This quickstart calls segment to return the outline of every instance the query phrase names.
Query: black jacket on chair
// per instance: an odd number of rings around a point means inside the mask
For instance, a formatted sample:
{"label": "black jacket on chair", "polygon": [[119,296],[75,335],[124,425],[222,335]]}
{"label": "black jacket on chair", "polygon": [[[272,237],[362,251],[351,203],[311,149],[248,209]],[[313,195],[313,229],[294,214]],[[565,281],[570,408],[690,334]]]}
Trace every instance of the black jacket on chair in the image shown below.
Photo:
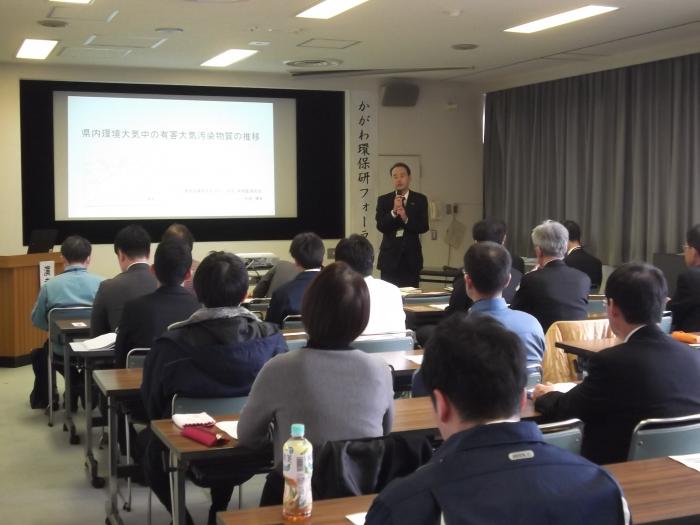
{"label": "black jacket on chair", "polygon": [[674,340],[652,324],[641,328],[630,336],[629,341],[599,352],[588,360],[588,374],[584,381],[567,393],[551,392],[537,399],[535,406],[547,419],[552,421],[578,417],[585,423],[581,455],[600,464],[626,461],[632,432],[637,423],[643,419],[674,417],[700,413],[700,351]]}
{"label": "black jacket on chair", "polygon": [[297,315],[301,313],[301,306],[303,295],[306,289],[319,273],[318,271],[303,271],[298,274],[292,280],[281,286],[272,294],[269,307],[266,314],[266,321],[277,324],[281,326],[285,317],[289,315]]}
{"label": "black jacket on chair", "polygon": [[552,260],[541,269],[525,274],[520,281],[520,287],[516,293],[510,305],[512,309],[524,311],[534,316],[540,323],[545,333],[553,322],[563,320],[583,320],[587,318],[587,310],[588,296],[590,289],[590,280],[587,275],[580,271],[569,267],[561,260]]}
{"label": "black jacket on chair", "polygon": [[678,276],[676,289],[672,300],[668,303],[667,308],[673,312],[673,329],[691,332],[700,331],[700,268],[690,268]]}

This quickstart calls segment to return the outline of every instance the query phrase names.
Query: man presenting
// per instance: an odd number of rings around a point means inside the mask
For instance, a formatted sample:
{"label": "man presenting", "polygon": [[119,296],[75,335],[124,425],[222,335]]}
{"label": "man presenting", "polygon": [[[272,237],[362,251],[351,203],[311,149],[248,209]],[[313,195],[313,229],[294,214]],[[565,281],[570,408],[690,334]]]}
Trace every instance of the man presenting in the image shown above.
{"label": "man presenting", "polygon": [[423,265],[423,259],[419,235],[428,231],[428,202],[425,195],[409,190],[411,181],[411,172],[409,166],[403,163],[395,163],[390,170],[395,191],[378,197],[376,212],[377,229],[383,234],[378,261],[378,267],[381,271],[381,279],[402,287],[418,287],[420,271]]}

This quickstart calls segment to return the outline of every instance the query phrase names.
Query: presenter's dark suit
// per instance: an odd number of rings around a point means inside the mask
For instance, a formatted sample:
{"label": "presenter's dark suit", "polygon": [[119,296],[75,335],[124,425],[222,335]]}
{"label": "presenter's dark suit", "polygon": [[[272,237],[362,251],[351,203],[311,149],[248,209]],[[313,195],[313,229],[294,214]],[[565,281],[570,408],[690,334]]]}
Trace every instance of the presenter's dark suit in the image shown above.
{"label": "presenter's dark suit", "polygon": [[94,300],[91,318],[91,338],[110,332],[114,332],[119,325],[124,305],[127,301],[154,292],[159,285],[155,277],[151,272],[148,263],[135,263],[123,272],[111,279],[105,280],[101,283]]}
{"label": "presenter's dark suit", "polygon": [[580,271],[569,267],[561,260],[553,260],[540,269],[526,274],[521,278],[520,286],[511,303],[511,309],[524,311],[534,316],[540,323],[545,333],[551,324],[560,320],[583,320],[587,318],[587,310],[588,296],[590,289],[590,280],[587,275]]}
{"label": "presenter's dark suit", "polygon": [[319,273],[319,271],[313,270],[301,271],[294,279],[278,288],[272,295],[265,320],[281,326],[285,317],[289,315],[296,315],[300,314],[303,295],[308,286]]}
{"label": "presenter's dark suit", "polygon": [[673,326],[675,330],[689,331],[690,332],[700,331],[700,268],[688,268],[686,271],[678,276],[676,289],[673,298],[668,304],[667,308],[673,312]]}
{"label": "presenter's dark suit", "polygon": [[583,247],[576,247],[565,257],[564,262],[570,267],[575,268],[587,274],[591,281],[591,290],[596,291],[599,289],[602,282],[602,263],[599,259],[585,251]]}
{"label": "presenter's dark suit", "polygon": [[700,413],[700,352],[683,343],[675,341],[653,325],[648,325],[632,334],[627,342],[599,352],[588,360],[588,374],[582,383],[566,393],[551,392],[537,399],[535,406],[549,420],[561,420],[569,418],[579,418],[585,423],[581,455],[599,464],[626,461],[632,432],[635,425],[642,419],[675,417]]}
{"label": "presenter's dark suit", "polygon": [[419,280],[419,273],[423,266],[423,258],[419,234],[427,232],[429,228],[428,215],[428,202],[426,196],[417,192],[410,190],[404,206],[408,220],[405,224],[400,217],[394,217],[391,213],[394,206],[395,191],[378,197],[376,215],[377,229],[383,233],[377,266],[381,271],[381,279],[392,283],[400,287],[412,286],[418,288]]}
{"label": "presenter's dark suit", "polygon": [[132,300],[125,304],[119,326],[115,347],[117,367],[125,367],[127,354],[132,348],[141,347],[151,347],[154,339],[162,334],[170,324],[188,319],[190,315],[200,307],[199,301],[193,294],[182,286],[161,286],[152,293]]}

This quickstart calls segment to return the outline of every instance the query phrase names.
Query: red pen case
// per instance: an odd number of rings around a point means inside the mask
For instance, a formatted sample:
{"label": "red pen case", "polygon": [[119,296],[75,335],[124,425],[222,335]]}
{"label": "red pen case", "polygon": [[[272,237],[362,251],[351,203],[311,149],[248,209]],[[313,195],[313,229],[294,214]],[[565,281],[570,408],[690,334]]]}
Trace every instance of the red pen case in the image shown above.
{"label": "red pen case", "polygon": [[200,443],[210,447],[223,444],[227,442],[228,438],[224,432],[218,431],[213,427],[193,426],[189,426],[182,429],[181,433],[182,435]]}

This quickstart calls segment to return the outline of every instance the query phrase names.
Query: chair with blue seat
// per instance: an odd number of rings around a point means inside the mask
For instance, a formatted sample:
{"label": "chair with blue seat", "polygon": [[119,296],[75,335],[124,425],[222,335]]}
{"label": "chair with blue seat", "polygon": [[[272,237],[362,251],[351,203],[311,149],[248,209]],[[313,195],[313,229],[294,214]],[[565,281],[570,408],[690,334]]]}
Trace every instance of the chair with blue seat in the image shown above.
{"label": "chair with blue seat", "polygon": [[369,334],[360,336],[351,343],[352,347],[368,353],[403,351],[413,350],[415,346],[415,338],[411,329],[403,332],[396,332],[377,334]]}
{"label": "chair with blue seat", "polygon": [[302,320],[301,315],[289,315],[284,318],[282,325],[283,329],[298,329],[303,330],[304,328]]}
{"label": "chair with blue seat", "polygon": [[543,434],[545,442],[576,454],[580,454],[583,434],[583,422],[576,418],[567,420],[545,424],[537,425]]}
{"label": "chair with blue seat", "polygon": [[637,460],[674,455],[679,455],[700,453],[700,413],[681,417],[648,419],[640,421],[633,431],[627,460]]}
{"label": "chair with blue seat", "polygon": [[448,304],[451,296],[451,294],[447,292],[442,292],[438,293],[422,293],[410,294],[403,296],[403,301],[404,305],[418,305],[441,304]]}
{"label": "chair with blue seat", "polygon": [[[172,400],[172,414],[181,413],[193,413],[206,412],[212,416],[232,414],[241,412],[248,398],[247,396],[235,397],[208,397],[198,398],[182,396],[175,394]],[[227,462],[223,460],[216,460],[212,462],[198,462],[190,467],[190,476],[195,484],[206,487],[214,481],[225,479],[234,474],[236,469],[228,466]],[[259,456],[255,456],[250,462],[245,464],[242,469],[246,472],[243,476],[250,474],[244,481],[238,484],[238,505],[240,509],[242,502],[242,484],[255,474],[269,472],[272,467],[271,461],[263,464],[258,460]],[[174,482],[171,478],[171,487]]]}
{"label": "chair with blue seat", "polygon": [[528,364],[527,367],[527,380],[526,389],[532,389],[536,385],[542,382],[542,368],[541,364]]}
{"label": "chair with blue seat", "polygon": [[92,306],[72,306],[70,307],[57,307],[50,310],[47,315],[48,329],[48,346],[47,359],[48,381],[49,403],[48,410],[49,420],[48,425],[53,426],[54,415],[53,402],[53,394],[55,374],[55,369],[59,364],[58,357],[62,361],[65,351],[65,341],[62,333],[56,324],[56,321],[67,319],[83,320],[89,321],[92,310]]}

